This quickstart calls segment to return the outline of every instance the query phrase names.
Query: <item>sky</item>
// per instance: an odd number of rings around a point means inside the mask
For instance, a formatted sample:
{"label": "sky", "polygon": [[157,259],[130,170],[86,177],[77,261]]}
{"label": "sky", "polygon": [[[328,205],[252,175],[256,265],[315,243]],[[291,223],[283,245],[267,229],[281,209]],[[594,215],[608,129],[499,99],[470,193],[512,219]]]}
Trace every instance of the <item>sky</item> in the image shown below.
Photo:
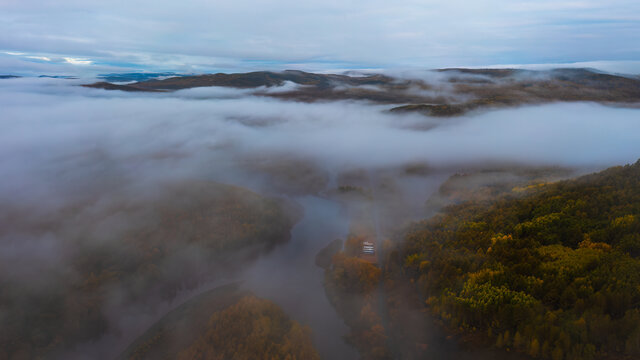
{"label": "sky", "polygon": [[592,63],[616,64],[611,71],[640,73],[640,2],[636,0],[533,1],[507,0],[461,1],[403,0],[394,1],[380,0],[357,1],[349,0],[236,0],[232,1],[202,0],[169,1],[165,0],[0,0],[0,74],[27,74],[31,73],[74,74],[97,72],[150,71],[174,71],[183,73],[292,69],[323,71],[354,69],[425,68],[468,66]]}

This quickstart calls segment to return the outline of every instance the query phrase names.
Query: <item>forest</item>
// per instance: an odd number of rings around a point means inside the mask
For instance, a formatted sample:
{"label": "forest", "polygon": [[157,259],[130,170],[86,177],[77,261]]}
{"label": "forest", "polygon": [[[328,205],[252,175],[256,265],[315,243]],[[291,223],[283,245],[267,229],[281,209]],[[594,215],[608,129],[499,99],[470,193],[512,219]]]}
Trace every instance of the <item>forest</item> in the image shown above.
{"label": "forest", "polygon": [[228,308],[215,313],[210,317],[208,328],[187,348],[178,355],[179,360],[222,360],[231,359],[238,360],[263,359],[301,360],[320,360],[319,356],[313,345],[311,338],[311,330],[288,318],[286,314],[276,305],[270,301],[257,298],[253,296],[246,296]]}
{"label": "forest", "polygon": [[[147,304],[173,300],[179,290],[194,288],[208,279],[205,270],[210,270],[214,275],[245,265],[260,254],[289,239],[295,216],[278,200],[263,197],[243,188],[204,181],[189,181],[165,185],[161,188],[162,194],[150,200],[130,201],[114,195],[109,203],[101,209],[93,200],[64,206],[53,216],[43,219],[26,216],[26,210],[9,206],[0,207],[0,233],[29,234],[40,232],[57,238],[67,253],[66,266],[50,269],[40,274],[38,284],[23,282],[7,264],[0,265],[0,359],[33,359],[57,357],[80,343],[94,341],[115,327],[108,315],[109,309],[119,314],[137,306],[143,309]],[[124,224],[103,233],[103,221],[117,217],[123,219]],[[131,317],[143,310],[135,310]]]}
{"label": "forest", "polygon": [[360,250],[362,238],[352,233],[345,242],[344,250],[334,254],[331,263],[325,270],[325,279],[324,283],[327,296],[340,315],[351,329],[346,340],[360,351],[361,358],[366,360],[387,359],[392,358],[386,346],[387,337],[379,314],[380,300],[376,291],[381,280],[382,270],[373,264],[358,257]]}
{"label": "forest", "polygon": [[575,179],[514,189],[488,201],[470,201],[449,206],[435,217],[409,225],[403,235],[404,240],[401,255],[404,271],[415,284],[429,311],[441,318],[446,326],[461,333],[481,335],[496,347],[525,353],[532,357],[557,360],[600,359],[630,359],[640,357],[640,161],[632,165],[615,167]]}

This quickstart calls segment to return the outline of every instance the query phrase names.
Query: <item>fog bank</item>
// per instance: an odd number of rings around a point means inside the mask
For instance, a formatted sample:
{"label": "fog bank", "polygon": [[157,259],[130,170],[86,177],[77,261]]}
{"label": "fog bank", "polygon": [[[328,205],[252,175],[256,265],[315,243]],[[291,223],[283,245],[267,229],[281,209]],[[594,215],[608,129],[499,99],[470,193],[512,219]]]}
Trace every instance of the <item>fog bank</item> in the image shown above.
{"label": "fog bank", "polygon": [[[293,231],[293,241],[229,280],[245,280],[244,286],[284,307],[296,320],[314,325],[317,342],[334,345],[341,337],[335,330],[344,328],[334,314],[323,316],[331,310],[321,288],[322,271],[311,262],[316,252],[336,237],[346,236],[349,219],[343,219],[338,204],[320,198],[342,184],[374,189],[383,232],[400,222],[422,214],[425,202],[451,172],[501,165],[555,165],[585,170],[633,162],[640,156],[640,110],[587,103],[569,103],[515,108],[479,113],[453,118],[432,118],[416,114],[397,115],[387,112],[390,106],[348,101],[307,103],[289,102],[251,95],[250,91],[225,88],[201,88],[165,93],[128,93],[79,87],[77,81],[53,79],[13,79],[0,81],[0,204],[0,222],[12,223],[4,209],[19,209],[24,223],[40,224],[69,205],[82,204],[87,208],[75,218],[64,219],[68,234],[76,235],[90,219],[99,225],[86,231],[90,235],[86,241],[105,242],[137,223],[148,221],[135,207],[162,196],[165,185],[178,181],[210,180],[247,187],[259,193],[297,199],[307,209],[307,215]],[[45,229],[23,234],[6,230],[0,233],[0,268],[12,277],[30,283],[35,290],[47,286],[47,271],[64,272],[70,249]],[[118,338],[118,331],[133,326],[131,319],[110,309],[111,330],[116,330],[98,342],[80,347],[78,354],[86,355],[108,347],[113,351],[131,339]],[[174,305],[163,302],[159,304],[139,304],[149,312],[140,317],[149,325],[164,311]],[[113,204],[126,204],[127,211],[113,211]],[[285,91],[293,86],[287,83],[283,88],[264,89],[260,91]],[[129,315],[141,308],[125,309]]]}
{"label": "fog bank", "polygon": [[244,172],[248,164],[258,164],[266,159],[296,159],[314,165],[323,172],[333,173],[350,167],[379,168],[421,162],[435,168],[476,164],[480,161],[602,167],[635,161],[640,153],[640,123],[637,109],[608,107],[587,103],[557,104],[501,110],[454,118],[431,118],[419,115],[394,115],[383,112],[389,107],[354,102],[298,103],[244,95],[242,90],[211,88],[184,90],[169,94],[136,94],[79,88],[72,81],[51,79],[13,79],[0,82],[0,105],[2,109],[0,141],[0,173],[4,180],[0,186],[1,199],[43,196],[55,188],[55,192],[76,191],[78,184],[97,178],[104,182],[111,176],[132,176],[138,181],[155,181],[169,177],[200,177],[224,180],[231,172]]}

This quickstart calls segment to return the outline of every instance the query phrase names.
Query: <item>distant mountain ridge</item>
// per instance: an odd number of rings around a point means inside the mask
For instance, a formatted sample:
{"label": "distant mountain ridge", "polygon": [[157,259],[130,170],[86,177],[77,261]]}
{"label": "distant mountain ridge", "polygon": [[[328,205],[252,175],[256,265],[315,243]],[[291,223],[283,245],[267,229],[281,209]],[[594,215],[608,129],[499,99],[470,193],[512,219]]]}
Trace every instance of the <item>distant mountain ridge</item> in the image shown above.
{"label": "distant mountain ridge", "polygon": [[[174,77],[141,81],[124,85],[107,82],[99,82],[82,86],[109,90],[163,92],[213,86],[255,90],[253,94],[288,100],[311,102],[322,100],[364,100],[382,104],[393,104],[392,112],[416,112],[431,116],[455,116],[483,108],[497,108],[554,102],[590,101],[608,104],[612,103],[631,106],[640,102],[640,78],[601,73],[595,70],[571,68],[540,71],[516,69],[475,69],[451,68],[435,70],[435,73],[442,76],[431,78],[396,78],[383,74],[367,74],[360,76],[333,74],[321,74],[292,70],[280,72],[261,71],[245,73],[223,73]],[[267,91],[268,88],[283,86],[287,81],[299,86],[275,92]]]}
{"label": "distant mountain ridge", "polygon": [[196,87],[217,86],[240,88],[248,88],[281,86],[288,81],[301,85],[315,86],[321,88],[329,88],[337,84],[360,85],[378,85],[386,83],[394,79],[381,75],[376,75],[360,77],[354,77],[345,75],[323,74],[318,74],[292,70],[288,70],[281,72],[260,71],[245,73],[234,73],[230,74],[224,73],[174,77],[166,79],[142,81],[134,84],[129,84],[133,87],[145,90],[176,90]]}
{"label": "distant mountain ridge", "polygon": [[154,72],[150,73],[144,72],[133,72],[131,73],[119,73],[101,74],[97,76],[98,78],[108,82],[129,82],[133,81],[137,82],[150,80],[154,79],[163,78],[184,76],[186,75],[179,74],[172,72]]}

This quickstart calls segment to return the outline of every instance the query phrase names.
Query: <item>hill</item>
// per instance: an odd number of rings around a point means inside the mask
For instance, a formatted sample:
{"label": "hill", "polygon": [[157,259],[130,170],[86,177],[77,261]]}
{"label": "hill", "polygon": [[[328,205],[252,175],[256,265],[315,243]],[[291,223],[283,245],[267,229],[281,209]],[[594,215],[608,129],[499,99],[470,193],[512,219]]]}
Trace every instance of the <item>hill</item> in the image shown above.
{"label": "hill", "polygon": [[[3,262],[0,268],[0,358],[57,358],[79,344],[97,340],[107,332],[117,331],[117,319],[108,316],[142,308],[152,309],[154,305],[173,299],[179,290],[193,288],[217,275],[243,267],[256,256],[289,239],[296,216],[280,201],[263,197],[243,188],[205,181],[186,181],[168,184],[147,194],[129,194],[111,193],[99,201],[90,200],[68,204],[57,211],[35,216],[35,211],[5,204],[0,209],[0,235],[18,239],[42,238],[45,244],[30,251],[37,252],[45,245],[49,254],[31,254],[37,261],[25,261],[27,254],[22,256],[22,263]],[[56,239],[50,244],[46,239]]]}
{"label": "hill", "polygon": [[119,358],[132,360],[153,359],[267,359],[275,358],[295,360],[320,359],[313,346],[309,329],[289,319],[285,313],[275,304],[267,300],[257,298],[246,291],[239,290],[237,284],[232,284],[210,290],[187,301],[166,315],[134,342]]}
{"label": "hill", "polygon": [[637,164],[611,168],[602,172],[570,180],[533,187],[522,197],[507,193],[492,202],[472,201],[448,207],[441,215],[412,225],[405,233],[402,257],[405,270],[415,282],[430,311],[440,317],[451,328],[486,337],[500,348],[515,349],[533,356],[558,360],[566,359],[633,358],[640,356],[640,160]]}
{"label": "hill", "polygon": [[[640,102],[640,78],[601,73],[590,69],[575,69],[571,68],[540,71],[509,69],[439,69],[427,75],[397,78],[381,74],[370,74],[359,76],[320,74],[289,70],[281,72],[260,71],[256,72],[227,74],[223,73],[192,76],[180,76],[163,79],[148,80],[122,85],[100,82],[83,86],[111,90],[134,91],[171,91],[200,87],[216,86],[255,90],[252,94],[287,100],[311,102],[315,101],[360,100],[392,105],[390,112],[401,113],[417,112],[425,115],[446,117],[462,115],[470,111],[554,102],[590,101],[608,104],[635,106]],[[297,87],[270,91],[266,89],[283,85],[288,82],[293,83]]]}

